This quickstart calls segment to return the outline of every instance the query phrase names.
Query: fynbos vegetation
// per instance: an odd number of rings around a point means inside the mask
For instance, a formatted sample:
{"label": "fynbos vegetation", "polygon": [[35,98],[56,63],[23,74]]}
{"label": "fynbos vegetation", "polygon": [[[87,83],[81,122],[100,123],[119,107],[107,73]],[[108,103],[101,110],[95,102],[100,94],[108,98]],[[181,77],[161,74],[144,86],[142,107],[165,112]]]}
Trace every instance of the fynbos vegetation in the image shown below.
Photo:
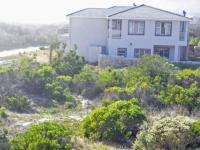
{"label": "fynbos vegetation", "polygon": [[[173,64],[170,64],[166,59],[159,56],[143,56],[135,66],[126,68],[116,69],[111,67],[101,68],[86,64],[84,58],[77,56],[75,51],[71,50],[67,55],[63,56],[59,54],[53,57],[51,64],[40,64],[34,59],[24,59],[12,65],[0,69],[0,79],[1,83],[0,92],[0,102],[1,106],[0,111],[0,149],[13,149],[17,150],[30,149],[57,150],[72,149],[84,150],[106,149],[111,150],[115,147],[123,147],[129,149],[140,150],[182,150],[200,148],[200,124],[198,119],[198,115],[200,110],[200,69],[182,69]],[[33,114],[56,116],[55,118],[46,119],[47,122],[41,123],[42,122],[31,123],[24,133],[20,131],[14,134],[11,129],[5,130],[6,126],[10,120],[14,120],[12,111],[20,115],[25,115],[19,113],[25,113],[37,117]],[[77,120],[69,119],[71,113],[79,116]],[[86,101],[80,102],[80,95]]]}

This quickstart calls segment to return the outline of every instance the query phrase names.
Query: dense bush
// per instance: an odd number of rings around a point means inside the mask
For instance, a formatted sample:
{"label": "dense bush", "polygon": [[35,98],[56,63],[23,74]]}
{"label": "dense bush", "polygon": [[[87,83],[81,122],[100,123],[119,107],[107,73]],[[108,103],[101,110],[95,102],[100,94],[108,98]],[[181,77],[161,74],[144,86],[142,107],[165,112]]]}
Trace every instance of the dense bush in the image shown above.
{"label": "dense bush", "polygon": [[190,44],[192,45],[199,46],[200,38],[196,37],[191,37],[190,40]]}
{"label": "dense bush", "polygon": [[86,63],[83,57],[81,57],[77,55],[75,50],[70,50],[67,55],[62,58],[61,57],[55,60],[54,64],[53,62],[53,68],[54,66],[58,74],[72,76],[79,73]]}
{"label": "dense bush", "polygon": [[46,65],[34,67],[33,68],[34,60],[25,59],[20,62],[19,68],[14,72],[19,76],[20,73],[22,75],[18,78],[23,81],[24,81],[24,85],[22,86],[26,87],[26,91],[35,94],[49,98],[51,100],[55,100],[59,102],[70,101],[75,101],[70,92],[69,87],[71,83],[72,78],[70,76],[66,76],[57,74],[56,69],[50,65]]}
{"label": "dense bush", "polygon": [[5,111],[5,108],[4,108],[0,106],[0,118],[7,118],[8,116]]}
{"label": "dense bush", "polygon": [[87,65],[86,65],[79,74],[74,75],[72,82],[73,82],[73,91],[77,93],[82,95],[83,96],[88,98],[92,98],[101,93],[102,92],[101,89],[100,89],[96,86],[96,82],[98,79],[98,69],[96,68],[92,68]]}
{"label": "dense bush", "polygon": [[165,103],[173,105],[174,104],[182,105],[186,107],[190,112],[195,109],[199,109],[200,107],[200,70],[198,69],[196,70],[185,70],[175,75],[173,75],[169,81],[169,82],[168,86],[166,90],[161,91],[161,94]]}
{"label": "dense bush", "polygon": [[194,127],[193,132],[198,136],[200,136],[200,121],[196,121],[194,124]]}
{"label": "dense bush", "polygon": [[114,86],[125,86],[125,74],[126,70],[117,70],[113,68],[108,67],[108,68],[101,69],[97,67],[93,67],[86,65],[83,69],[79,74],[74,75],[73,80],[73,90],[84,96],[89,98],[93,98],[104,92],[105,89]]}
{"label": "dense bush", "polygon": [[26,96],[12,96],[10,97],[6,97],[5,100],[5,104],[6,108],[10,109],[11,110],[21,112],[25,112],[29,110],[30,110],[30,102]]}
{"label": "dense bush", "polygon": [[117,142],[127,142],[131,137],[135,137],[139,129],[139,127],[142,123],[145,118],[145,114],[143,109],[136,104],[136,100],[134,98],[133,100],[127,101],[118,101],[111,104],[106,107],[102,107],[93,111],[92,113],[83,120],[82,127],[82,132],[84,136],[90,139]]}
{"label": "dense bush", "polygon": [[163,150],[185,150],[188,145],[193,142],[193,141],[197,136],[198,135],[194,133],[194,120],[190,119],[191,118],[180,116],[176,116],[178,117],[168,117],[161,119],[158,121],[153,122],[153,124],[148,126],[141,131],[137,136],[137,139],[134,144],[133,149],[136,150],[140,149],[145,150],[158,150],[156,149]]}
{"label": "dense bush", "polygon": [[14,150],[26,150],[24,149],[31,150],[71,150],[72,148],[71,141],[70,143],[71,137],[71,131],[63,126],[53,122],[47,122],[35,125],[34,125],[24,133],[20,134],[15,138],[12,140],[11,144],[11,148]]}
{"label": "dense bush", "polygon": [[107,87],[120,86],[125,86],[125,79],[126,81],[125,77],[126,71],[125,69],[117,70],[113,68],[108,68],[104,69],[103,68],[100,72],[99,70],[99,77],[96,84],[98,84],[96,85],[102,89],[109,88]]}

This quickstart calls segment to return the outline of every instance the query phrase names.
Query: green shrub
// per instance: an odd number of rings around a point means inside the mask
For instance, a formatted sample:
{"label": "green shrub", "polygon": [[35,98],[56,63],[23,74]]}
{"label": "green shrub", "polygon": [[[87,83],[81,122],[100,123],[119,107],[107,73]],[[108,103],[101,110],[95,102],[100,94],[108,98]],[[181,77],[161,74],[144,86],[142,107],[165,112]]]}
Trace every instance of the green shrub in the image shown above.
{"label": "green shrub", "polygon": [[75,50],[70,50],[67,55],[62,58],[55,60],[55,63],[54,61],[53,66],[56,70],[58,74],[63,75],[73,76],[74,74],[78,74],[82,69],[86,63],[84,58],[77,55]]}
{"label": "green shrub", "polygon": [[133,149],[136,150],[142,149],[143,150],[185,150],[188,145],[189,144],[196,138],[195,134],[193,132],[194,120],[190,119],[191,118],[180,116],[176,116],[178,117],[167,117],[153,122],[153,124],[148,126],[141,131],[137,136],[137,138],[133,146]]}
{"label": "green shrub", "polygon": [[46,88],[45,86],[46,91],[45,92],[48,98],[53,99],[59,102],[69,101],[73,102],[75,101],[74,97],[73,97],[68,89],[61,86],[61,84],[65,84],[64,83],[54,82],[52,83],[50,83],[46,84]]}
{"label": "green shrub", "polygon": [[192,85],[190,84],[196,83],[200,84],[200,69],[192,70],[186,69],[188,70],[183,70],[183,71],[173,76],[172,80],[173,80],[172,82],[185,88],[189,87]]}
{"label": "green shrub", "polygon": [[161,91],[161,93],[163,100],[166,104],[175,105],[173,104],[181,105],[185,106],[190,112],[195,109],[199,109],[200,107],[200,70],[198,69],[196,70],[185,70],[175,75],[172,75],[172,76],[169,82],[167,89]]}
{"label": "green shrub", "polygon": [[172,64],[169,64],[168,60],[165,58],[158,55],[148,56],[149,55],[142,57],[138,62],[136,66],[137,70],[142,74],[140,75],[146,76],[150,76],[148,77],[155,78],[157,76],[159,76],[163,78],[163,81],[165,81],[169,76],[171,72],[171,71],[175,69]]}
{"label": "green shrub", "polygon": [[139,127],[142,123],[145,118],[145,114],[143,109],[136,104],[136,100],[134,99],[130,101],[118,101],[111,104],[106,107],[102,107],[93,111],[90,115],[85,118],[82,123],[82,132],[84,136],[90,139],[97,140],[109,141],[114,142],[127,142],[131,137],[135,137],[139,129]]}
{"label": "green shrub", "polygon": [[99,87],[104,90],[106,88],[116,86],[125,86],[125,75],[124,75],[126,71],[125,69],[121,70],[117,70],[112,68],[107,68],[105,69],[101,69],[103,70],[99,71],[99,77],[96,83],[98,87]]}
{"label": "green shrub", "polygon": [[77,92],[79,94],[83,94],[81,95],[88,98],[92,98],[96,96],[102,92],[96,85],[96,81],[98,80],[98,71],[100,71],[96,68],[88,67],[90,66],[86,65],[79,74],[74,75],[72,82],[73,82],[73,91]]}
{"label": "green shrub", "polygon": [[31,150],[70,150],[72,149],[72,145],[70,141],[71,139],[71,131],[63,126],[53,122],[45,122],[40,124],[34,125],[24,133],[20,134],[15,138],[11,141],[11,146],[13,150],[26,150],[24,149]]}
{"label": "green shrub", "polygon": [[9,97],[6,97],[6,101],[5,99],[6,105],[5,103],[6,107],[7,108],[14,111],[23,112],[27,112],[30,108],[30,102],[29,102],[27,97],[25,96],[13,96]]}
{"label": "green shrub", "polygon": [[196,121],[194,124],[194,127],[193,132],[198,136],[200,136],[200,121]]}
{"label": "green shrub", "polygon": [[5,108],[1,108],[0,106],[0,118],[7,118],[8,116],[5,111]]}
{"label": "green shrub", "polygon": [[198,44],[200,40],[200,38],[196,37],[191,37],[190,40],[190,44],[193,45],[198,46]]}
{"label": "green shrub", "polygon": [[192,84],[190,88],[184,88],[180,86],[176,85],[170,85],[167,91],[161,93],[165,93],[163,98],[166,104],[175,105],[173,104],[181,105],[185,106],[190,112],[196,108],[197,109],[199,109],[200,107],[200,95],[199,93],[200,89],[197,84]]}

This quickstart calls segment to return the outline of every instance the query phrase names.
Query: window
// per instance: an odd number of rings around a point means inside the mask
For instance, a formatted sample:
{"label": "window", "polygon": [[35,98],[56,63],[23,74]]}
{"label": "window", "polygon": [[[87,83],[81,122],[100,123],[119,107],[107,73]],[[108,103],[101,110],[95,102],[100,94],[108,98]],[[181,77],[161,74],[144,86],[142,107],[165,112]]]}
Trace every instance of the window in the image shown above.
{"label": "window", "polygon": [[127,48],[118,48],[117,51],[117,56],[122,56],[127,57]]}
{"label": "window", "polygon": [[171,36],[172,30],[172,22],[163,22],[157,21],[155,27],[155,35],[158,36]]}
{"label": "window", "polygon": [[122,22],[122,21],[123,20],[112,20],[112,38],[115,39],[120,39],[121,37]]}
{"label": "window", "polygon": [[150,55],[151,53],[151,49],[145,49],[138,48],[134,49],[134,56],[135,58],[139,58],[145,55]]}
{"label": "window", "polygon": [[128,25],[128,34],[131,35],[144,35],[145,29],[145,21],[137,21],[129,20]]}
{"label": "window", "polygon": [[122,24],[122,20],[112,20],[112,29],[115,30],[121,30]]}
{"label": "window", "polygon": [[186,22],[180,22],[180,26],[179,39],[180,41],[184,41],[185,40],[186,26]]}
{"label": "window", "polygon": [[160,55],[160,56],[164,57],[169,58],[169,54],[170,48],[166,47],[155,47],[154,50],[154,54]]}

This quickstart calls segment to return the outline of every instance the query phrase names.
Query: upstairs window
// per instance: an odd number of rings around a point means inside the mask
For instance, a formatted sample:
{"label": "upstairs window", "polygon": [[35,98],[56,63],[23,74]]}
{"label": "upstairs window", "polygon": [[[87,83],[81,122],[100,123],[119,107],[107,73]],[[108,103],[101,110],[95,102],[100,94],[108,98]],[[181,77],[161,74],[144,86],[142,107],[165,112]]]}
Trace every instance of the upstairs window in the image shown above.
{"label": "upstairs window", "polygon": [[128,34],[131,35],[144,35],[145,29],[145,21],[139,21],[129,20],[128,25]]}
{"label": "upstairs window", "polygon": [[115,30],[121,30],[122,24],[122,20],[112,20],[112,29]]}
{"label": "upstairs window", "polygon": [[180,41],[184,41],[185,40],[186,26],[186,22],[180,22],[180,26],[179,39]]}
{"label": "upstairs window", "polygon": [[122,20],[112,20],[112,39],[121,39],[121,34],[122,24]]}
{"label": "upstairs window", "polygon": [[127,57],[127,48],[118,48],[117,51],[117,56],[120,56]]}
{"label": "upstairs window", "polygon": [[171,36],[172,30],[172,22],[165,22],[157,21],[155,27],[156,28],[155,31],[155,35],[158,36]]}

